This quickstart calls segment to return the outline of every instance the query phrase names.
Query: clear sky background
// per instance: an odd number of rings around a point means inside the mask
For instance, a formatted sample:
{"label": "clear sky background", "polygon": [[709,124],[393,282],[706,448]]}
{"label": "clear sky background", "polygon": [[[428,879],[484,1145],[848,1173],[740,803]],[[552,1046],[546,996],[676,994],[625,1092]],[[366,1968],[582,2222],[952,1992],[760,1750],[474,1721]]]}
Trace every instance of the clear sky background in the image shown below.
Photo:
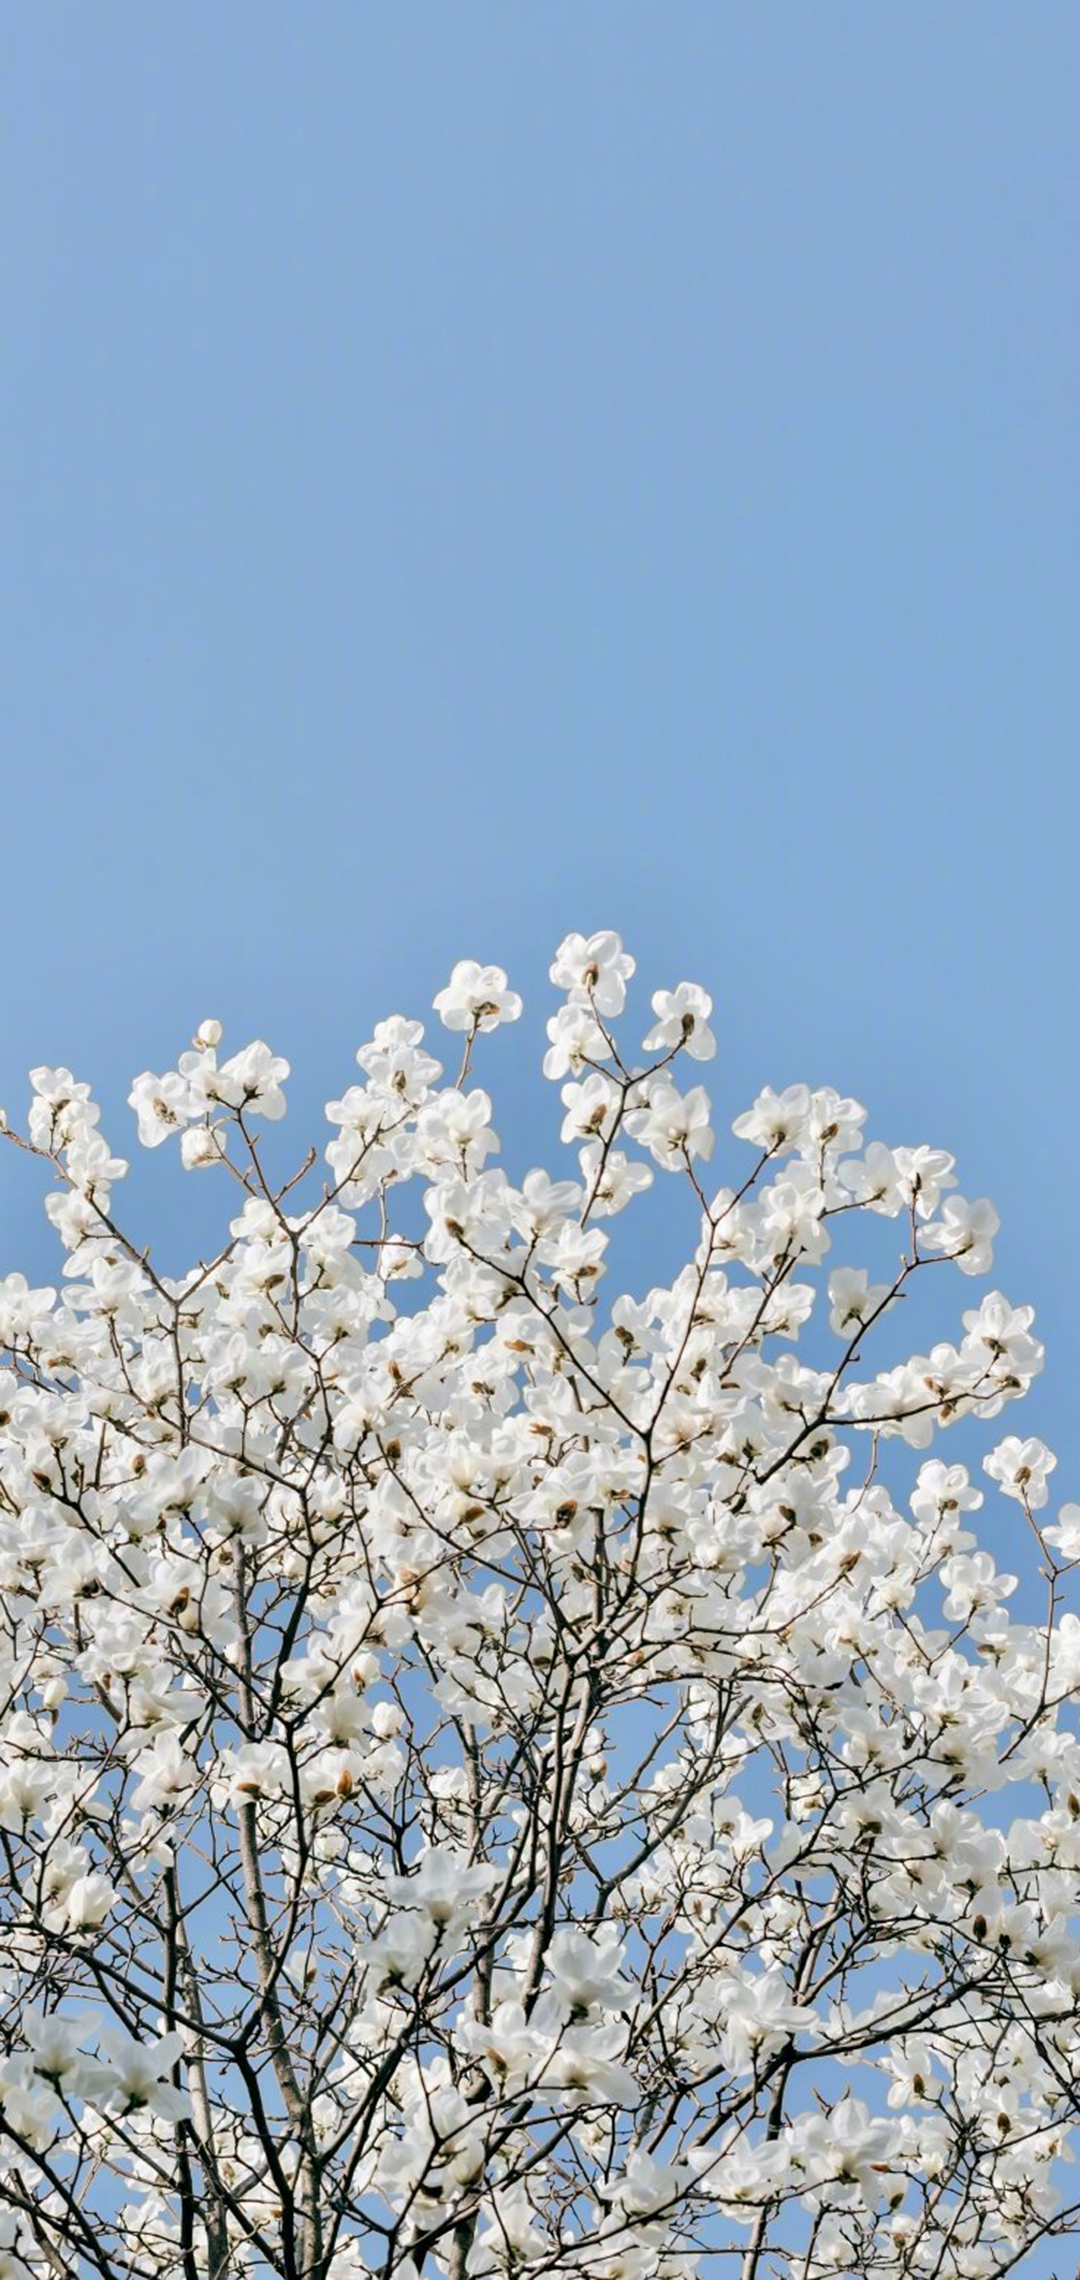
{"label": "clear sky background", "polygon": [[[127,1146],[130,1074],[170,1064],[204,1014],[223,1017],[234,1045],[260,1033],[292,1058],[298,1140],[382,1011],[423,1011],[457,955],[499,959],[526,994],[529,1032],[505,1039],[503,1129],[535,1158],[549,1149],[555,1103],[532,1080],[552,945],[568,927],[619,926],[652,986],[687,976],[712,984],[720,1012],[716,1093],[726,1122],[763,1082],[831,1081],[868,1101],[879,1136],[953,1146],[968,1194],[992,1193],[1006,1220],[995,1279],[1037,1305],[1054,1366],[1025,1416],[1063,1451],[1062,1488],[1077,1494],[1077,802],[1080,327],[1078,323],[1080,10],[1069,0],[887,5],[617,4],[168,5],[10,5],[0,21],[1,1099],[22,1113],[31,1062],[64,1059],[99,1085],[113,1136]],[[207,1205],[156,1160],[132,1183],[134,1207],[194,1249]],[[52,1238],[26,1210],[25,1166],[0,1161],[4,1262],[45,1272]]]}

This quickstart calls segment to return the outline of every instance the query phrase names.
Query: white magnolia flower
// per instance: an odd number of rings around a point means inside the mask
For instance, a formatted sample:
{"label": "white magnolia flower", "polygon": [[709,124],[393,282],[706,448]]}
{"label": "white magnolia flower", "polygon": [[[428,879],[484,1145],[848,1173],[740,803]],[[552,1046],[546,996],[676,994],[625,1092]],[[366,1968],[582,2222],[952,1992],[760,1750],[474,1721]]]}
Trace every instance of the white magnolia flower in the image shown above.
{"label": "white magnolia flower", "polygon": [[889,1295],[890,1285],[871,1284],[865,1269],[840,1268],[833,1271],[828,1282],[830,1306],[829,1325],[837,1335],[849,1340],[856,1336],[864,1323],[882,1309]]}
{"label": "white magnolia flower", "polygon": [[455,1031],[489,1031],[501,1023],[517,1020],[521,1014],[522,1002],[519,996],[508,988],[506,973],[496,965],[482,966],[474,960],[463,960],[454,965],[449,984],[436,994],[434,1006],[446,1028]]}
{"label": "white magnolia flower", "polygon": [[65,1914],[68,1925],[74,1931],[84,1931],[102,1925],[113,1906],[117,1896],[116,1891],[106,1875],[99,1871],[91,1871],[75,1878],[65,1894]]}
{"label": "white magnolia flower", "polygon": [[588,937],[575,933],[568,934],[560,945],[550,969],[550,978],[555,986],[585,1001],[605,1018],[617,1017],[624,1009],[627,984],[635,969],[635,961],[623,949],[620,935],[611,931],[600,931]]}
{"label": "white magnolia flower", "polygon": [[1057,1523],[1043,1529],[1044,1536],[1060,1553],[1063,1559],[1070,1561],[1080,1558],[1080,1503],[1068,1502],[1060,1507]]}
{"label": "white magnolia flower", "polygon": [[190,2098],[168,2078],[183,2049],[184,2037],[173,2031],[144,2043],[116,2030],[111,2030],[100,2037],[101,2064],[94,2072],[94,2095],[106,2110],[117,2108],[127,2115],[146,2109],[169,2121],[187,2118],[190,2111]]}
{"label": "white magnolia flower", "polygon": [[132,1810],[138,1814],[151,1809],[168,1809],[193,1788],[198,1778],[198,1764],[184,1749],[179,1735],[172,1729],[155,1736],[154,1741],[133,1759],[133,1771],[141,1777],[131,1797]]}
{"label": "white magnolia flower", "polygon": [[219,1071],[214,1089],[215,1098],[247,1113],[278,1121],[284,1115],[286,1106],[283,1085],[290,1073],[288,1062],[274,1053],[260,1040],[254,1042],[228,1060]]}
{"label": "white magnolia flower", "polygon": [[983,1459],[983,1468],[1006,1495],[1027,1503],[1033,1510],[1042,1508],[1048,1500],[1048,1476],[1057,1466],[1057,1457],[1037,1438],[1022,1440],[1016,1436],[1009,1436]]}
{"label": "white magnolia flower", "polygon": [[736,1118],[732,1128],[736,1136],[747,1140],[771,1155],[786,1153],[798,1148],[809,1127],[811,1100],[809,1088],[801,1083],[789,1087],[779,1096],[767,1087],[759,1095],[752,1110]]}
{"label": "white magnolia flower", "polygon": [[973,1275],[986,1273],[993,1261],[993,1238],[1001,1226],[997,1213],[986,1198],[970,1204],[961,1197],[946,1197],[941,1220],[923,1229],[923,1242],[954,1260],[964,1273]]}
{"label": "white magnolia flower", "polygon": [[650,1086],[647,1106],[633,1109],[626,1118],[627,1129],[664,1169],[679,1170],[691,1159],[708,1160],[713,1151],[714,1137],[710,1122],[710,1102],[703,1086],[697,1086],[683,1096],[671,1082],[656,1080]]}
{"label": "white magnolia flower", "polygon": [[185,1125],[193,1110],[190,1089],[185,1079],[174,1070],[159,1077],[148,1071],[136,1078],[128,1099],[137,1116],[139,1140],[145,1147],[156,1147]]}
{"label": "white magnolia flower", "polygon": [[652,1007],[657,1019],[643,1041],[645,1051],[670,1050],[681,1045],[696,1060],[707,1060],[716,1053],[715,1038],[707,1023],[713,1005],[710,996],[695,983],[681,982],[674,991],[658,991],[652,995]]}
{"label": "white magnolia flower", "polygon": [[94,2024],[85,2014],[66,2016],[58,2012],[47,2014],[36,2008],[30,2008],[23,2015],[19,2026],[27,2044],[32,2072],[68,2096],[79,2096],[88,2077],[88,2059],[82,2047]]}
{"label": "white magnolia flower", "polygon": [[548,1968],[555,1991],[571,2012],[596,2004],[604,2009],[622,2010],[632,1997],[632,1988],[620,1971],[625,1955],[616,1931],[606,1929],[595,1939],[583,1931],[567,1928],[556,1933],[547,1952]]}
{"label": "white magnolia flower", "polygon": [[396,1905],[421,1912],[436,1926],[444,1928],[473,1908],[491,1888],[497,1873],[489,1864],[469,1864],[467,1857],[445,1848],[434,1848],[422,1854],[409,1874],[386,1877],[385,1882],[387,1897]]}

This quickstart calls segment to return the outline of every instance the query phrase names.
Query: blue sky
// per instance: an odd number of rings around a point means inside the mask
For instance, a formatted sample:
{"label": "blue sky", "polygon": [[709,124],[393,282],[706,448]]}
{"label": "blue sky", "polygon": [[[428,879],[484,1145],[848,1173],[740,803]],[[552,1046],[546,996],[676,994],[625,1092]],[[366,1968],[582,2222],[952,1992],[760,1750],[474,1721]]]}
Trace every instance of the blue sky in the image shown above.
{"label": "blue sky", "polygon": [[[500,959],[526,994],[530,1033],[506,1040],[503,1127],[533,1157],[550,1150],[554,1104],[531,1078],[552,945],[568,927],[619,926],[652,985],[699,977],[719,1000],[719,1111],[727,1121],[763,1082],[830,1081],[868,1100],[879,1136],[953,1146],[967,1193],[992,1193],[1006,1219],[996,1280],[1037,1304],[1053,1367],[1025,1414],[1063,1453],[1063,1487],[1080,1490],[1076,1371],[1077,559],[1080,548],[1077,85],[1080,15],[1071,4],[815,5],[366,6],[234,0],[227,10],[52,4],[7,11],[0,33],[1,822],[0,1100],[21,1111],[31,1062],[64,1059],[99,1085],[118,1140],[130,1074],[168,1064],[206,1013],[289,1054],[299,1142],[381,1011],[424,1010],[456,955]],[[133,1205],[182,1250],[208,1208],[155,1161],[133,1184]],[[51,1238],[26,1212],[24,1166],[0,1162],[4,1263],[45,1270]]]}

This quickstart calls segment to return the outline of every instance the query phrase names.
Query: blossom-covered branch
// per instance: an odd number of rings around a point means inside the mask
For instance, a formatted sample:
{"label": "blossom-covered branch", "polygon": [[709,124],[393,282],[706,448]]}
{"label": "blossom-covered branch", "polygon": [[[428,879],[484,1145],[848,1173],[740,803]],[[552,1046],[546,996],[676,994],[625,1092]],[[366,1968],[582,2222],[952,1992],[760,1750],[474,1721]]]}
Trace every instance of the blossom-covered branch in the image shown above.
{"label": "blossom-covered branch", "polygon": [[[703,988],[658,989],[640,1051],[624,1040],[633,962],[614,933],[562,942],[544,1072],[561,1087],[566,1168],[508,1179],[474,1062],[523,1008],[500,968],[463,961],[434,1002],[462,1057],[450,1082],[414,1020],[380,1022],[330,1120],[325,1175],[268,1176],[259,1130],[284,1115],[288,1065],[259,1041],[223,1059],[220,1025],[205,1021],[174,1070],[140,1075],[130,1094],[144,1146],[171,1141],[229,1197],[217,1255],[170,1276],[113,1203],[123,1173],[88,1089],[65,1069],[35,1070],[28,1128],[3,1135],[55,1174],[46,1208],[66,1256],[57,1289],[0,1284],[0,2280],[362,2280],[511,2280],[671,2280],[868,2275],[990,2280],[1078,2217],[1064,2181],[1080,2056],[1078,1618],[1067,1605],[1080,1507],[1046,1518],[1053,1455],[1036,1439],[990,1440],[983,1470],[1018,1521],[1015,1576],[976,1534],[984,1493],[966,1466],[928,1453],[941,1430],[990,1424],[1042,1367],[1030,1311],[992,1291],[925,1353],[895,1358],[908,1294],[948,1307],[942,1264],[985,1275],[997,1222],[990,1204],[963,1200],[944,1150],[865,1141],[863,1107],[825,1088],[763,1092],[717,1157],[709,1095],[693,1073],[716,1049]],[[617,1220],[661,1174],[685,1184],[689,1258],[671,1286],[609,1299],[605,1278]]]}

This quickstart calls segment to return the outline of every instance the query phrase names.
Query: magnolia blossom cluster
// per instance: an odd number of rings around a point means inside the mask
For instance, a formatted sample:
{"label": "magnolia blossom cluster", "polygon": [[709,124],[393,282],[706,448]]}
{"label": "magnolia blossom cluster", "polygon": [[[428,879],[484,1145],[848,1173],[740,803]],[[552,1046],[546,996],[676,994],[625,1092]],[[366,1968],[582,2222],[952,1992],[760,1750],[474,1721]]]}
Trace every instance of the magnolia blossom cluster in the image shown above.
{"label": "magnolia blossom cluster", "polygon": [[[946,1151],[866,1139],[863,1107],[827,1088],[765,1091],[720,1139],[699,1069],[715,1052],[709,995],[691,982],[655,991],[643,1045],[627,1043],[633,959],[610,931],[560,944],[544,1069],[561,1097],[563,1167],[510,1179],[473,1061],[523,1008],[500,968],[462,961],[434,1002],[461,1060],[448,1078],[415,1019],[380,1022],[329,1117],[325,1160],[272,1179],[260,1133],[284,1114],[288,1064],[259,1041],[227,1055],[210,1020],[170,1071],[139,1075],[130,1096],[144,1146],[172,1142],[228,1196],[217,1253],[172,1276],[116,1214],[123,1173],[87,1087],[65,1069],[36,1069],[28,1125],[4,1136],[52,1169],[47,1211],[65,1254],[54,1288],[0,1281],[0,2280],[503,2279],[883,2276],[991,2280],[1078,2219],[1067,2170],[1080,2070],[1080,1622],[1067,1604],[1080,1507],[1052,1504],[1050,1450],[996,1424],[1042,1366],[1030,1310],[972,1286],[992,1266],[993,1208],[963,1197]],[[604,1281],[617,1218],[665,1180],[685,1216],[687,1262],[669,1286],[611,1296]],[[945,1311],[941,1339],[905,1356],[902,1303],[917,1284]]]}

